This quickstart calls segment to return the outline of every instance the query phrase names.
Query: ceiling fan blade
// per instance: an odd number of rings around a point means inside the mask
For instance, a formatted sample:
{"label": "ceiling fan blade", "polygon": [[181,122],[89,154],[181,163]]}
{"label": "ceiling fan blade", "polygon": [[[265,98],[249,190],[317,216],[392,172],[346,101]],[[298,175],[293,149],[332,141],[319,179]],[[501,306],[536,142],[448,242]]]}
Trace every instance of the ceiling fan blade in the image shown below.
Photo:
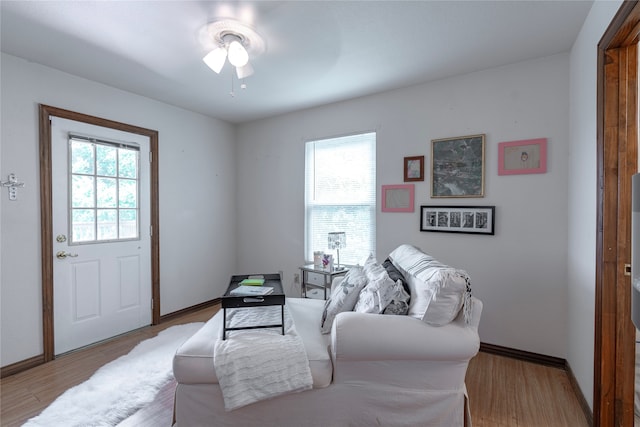
{"label": "ceiling fan blade", "polygon": [[236,70],[237,75],[238,79],[243,79],[250,76],[254,73],[254,69],[253,68],[249,62],[247,62],[247,64],[242,67],[237,67]]}

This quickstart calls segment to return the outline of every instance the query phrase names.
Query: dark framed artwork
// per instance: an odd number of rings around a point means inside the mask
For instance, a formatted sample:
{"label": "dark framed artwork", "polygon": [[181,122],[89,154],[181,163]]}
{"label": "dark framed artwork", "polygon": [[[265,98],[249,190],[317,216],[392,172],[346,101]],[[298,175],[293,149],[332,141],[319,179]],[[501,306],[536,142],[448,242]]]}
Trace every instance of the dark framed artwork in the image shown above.
{"label": "dark framed artwork", "polygon": [[485,142],[485,134],[432,140],[431,145],[431,198],[484,197]]}
{"label": "dark framed artwork", "polygon": [[421,206],[421,210],[420,231],[446,232],[453,233],[482,234],[494,235],[495,217],[495,206]]}
{"label": "dark framed artwork", "polygon": [[424,181],[424,156],[415,156],[411,157],[404,157],[404,182],[420,181]]}

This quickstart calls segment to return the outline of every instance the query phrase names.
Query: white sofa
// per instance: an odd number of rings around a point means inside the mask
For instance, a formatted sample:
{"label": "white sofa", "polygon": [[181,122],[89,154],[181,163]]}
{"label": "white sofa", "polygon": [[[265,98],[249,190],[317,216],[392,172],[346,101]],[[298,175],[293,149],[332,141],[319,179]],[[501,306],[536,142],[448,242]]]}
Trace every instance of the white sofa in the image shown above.
{"label": "white sofa", "polygon": [[330,334],[321,334],[320,325],[325,301],[287,297],[286,304],[305,347],[313,380],[313,389],[258,402],[230,411],[225,410],[223,398],[214,367],[213,348],[222,327],[222,312],[218,313],[178,349],[174,359],[174,375],[178,383],[175,394],[174,418],[176,427],[233,426],[431,426],[446,427],[471,425],[464,380],[469,361],[479,351],[479,337],[477,331],[482,309],[481,301],[472,297],[466,319],[462,309],[451,323],[441,326],[433,326],[415,317],[351,312],[342,312],[335,317]]}

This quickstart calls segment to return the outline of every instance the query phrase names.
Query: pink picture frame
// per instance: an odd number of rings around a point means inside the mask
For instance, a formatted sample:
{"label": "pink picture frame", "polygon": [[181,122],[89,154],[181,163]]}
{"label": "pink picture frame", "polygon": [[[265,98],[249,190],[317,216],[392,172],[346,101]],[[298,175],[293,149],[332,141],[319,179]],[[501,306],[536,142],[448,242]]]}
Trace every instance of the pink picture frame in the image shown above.
{"label": "pink picture frame", "polygon": [[382,212],[414,212],[415,208],[414,206],[415,186],[414,184],[401,184],[397,185],[383,185],[382,187],[381,208]]}
{"label": "pink picture frame", "polygon": [[537,139],[532,139],[498,143],[498,175],[533,174],[546,173],[547,169],[547,138],[539,138]]}

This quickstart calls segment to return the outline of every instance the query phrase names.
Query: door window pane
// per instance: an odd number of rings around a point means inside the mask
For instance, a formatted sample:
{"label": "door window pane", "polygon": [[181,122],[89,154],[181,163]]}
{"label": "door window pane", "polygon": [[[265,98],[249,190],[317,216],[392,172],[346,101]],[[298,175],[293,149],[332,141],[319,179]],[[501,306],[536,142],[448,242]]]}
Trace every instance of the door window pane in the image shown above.
{"label": "door window pane", "polygon": [[137,172],[138,152],[136,151],[124,149],[119,149],[119,176],[125,178],[137,178],[138,170]]}
{"label": "door window pane", "polygon": [[117,208],[117,180],[112,178],[97,178],[97,208]]}
{"label": "door window pane", "polygon": [[94,201],[94,177],[82,175],[72,175],[72,207],[77,208],[91,208],[95,206]]}
{"label": "door window pane", "polygon": [[72,234],[74,242],[86,242],[95,240],[95,210],[91,209],[72,209]]}
{"label": "door window pane", "polygon": [[70,243],[98,242],[137,239],[139,238],[138,190],[139,183],[138,176],[139,152],[136,148],[122,144],[114,144],[72,135],[69,142],[69,156],[71,168],[69,177],[71,193],[69,199],[71,239]]}
{"label": "door window pane", "polygon": [[133,209],[120,209],[120,221],[119,230],[121,238],[130,238],[137,237],[137,210]]}
{"label": "door window pane", "polygon": [[118,211],[115,209],[98,209],[97,212],[97,232],[98,230],[97,240],[114,240],[118,238],[118,230],[117,221]]}
{"label": "door window pane", "polygon": [[77,141],[72,141],[71,146],[71,165],[72,173],[85,174],[93,174],[94,170],[94,152],[93,147],[89,144]]}
{"label": "door window pane", "polygon": [[117,176],[117,154],[118,149],[115,147],[103,145],[96,145],[96,156],[97,174],[104,176]]}
{"label": "door window pane", "polygon": [[119,208],[135,208],[137,205],[137,181],[125,179],[121,179],[119,183]]}

